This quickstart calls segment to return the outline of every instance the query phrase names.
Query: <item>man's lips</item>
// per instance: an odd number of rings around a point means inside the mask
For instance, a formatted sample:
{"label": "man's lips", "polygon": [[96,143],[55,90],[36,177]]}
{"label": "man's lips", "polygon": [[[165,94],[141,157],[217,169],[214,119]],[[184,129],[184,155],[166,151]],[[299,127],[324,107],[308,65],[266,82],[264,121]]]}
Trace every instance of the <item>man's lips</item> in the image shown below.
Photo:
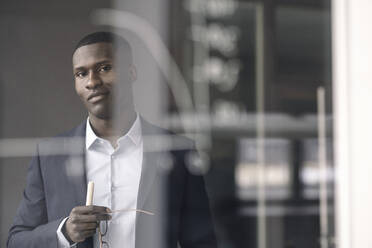
{"label": "man's lips", "polygon": [[110,93],[108,92],[96,92],[94,93],[93,93],[89,95],[87,101],[88,99],[88,101],[93,103],[101,100],[105,98]]}

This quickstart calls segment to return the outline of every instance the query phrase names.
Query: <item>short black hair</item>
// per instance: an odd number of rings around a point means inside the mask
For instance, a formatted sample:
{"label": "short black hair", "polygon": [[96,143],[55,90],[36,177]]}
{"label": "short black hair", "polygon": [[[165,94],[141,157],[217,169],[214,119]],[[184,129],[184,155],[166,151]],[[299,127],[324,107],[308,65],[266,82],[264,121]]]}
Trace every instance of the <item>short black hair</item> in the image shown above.
{"label": "short black hair", "polygon": [[129,43],[126,39],[119,35],[112,32],[102,31],[97,32],[91,33],[83,37],[76,45],[74,49],[73,54],[75,53],[77,49],[83,46],[103,42],[110,43],[117,49],[124,49],[126,53],[126,54],[132,63],[132,49]]}

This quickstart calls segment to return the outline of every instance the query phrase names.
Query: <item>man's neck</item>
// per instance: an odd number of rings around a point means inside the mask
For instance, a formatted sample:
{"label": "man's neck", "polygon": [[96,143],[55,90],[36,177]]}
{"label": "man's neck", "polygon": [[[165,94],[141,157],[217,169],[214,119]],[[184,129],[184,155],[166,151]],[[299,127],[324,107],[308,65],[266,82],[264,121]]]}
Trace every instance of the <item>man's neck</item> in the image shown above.
{"label": "man's neck", "polygon": [[115,116],[115,118],[101,119],[89,114],[89,119],[91,126],[93,130],[97,136],[107,140],[111,143],[114,148],[118,147],[117,146],[117,140],[122,136],[127,133],[132,126],[136,119],[137,115],[134,110],[127,113],[125,113]]}

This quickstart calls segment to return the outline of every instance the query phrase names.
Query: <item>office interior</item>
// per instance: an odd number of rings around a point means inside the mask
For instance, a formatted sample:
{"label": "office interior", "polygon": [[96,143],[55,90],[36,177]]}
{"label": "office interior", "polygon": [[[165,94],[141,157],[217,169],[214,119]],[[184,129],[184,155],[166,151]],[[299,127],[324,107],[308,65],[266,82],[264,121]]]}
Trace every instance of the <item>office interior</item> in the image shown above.
{"label": "office interior", "polygon": [[7,236],[26,183],[27,168],[40,140],[68,130],[82,121],[87,115],[73,88],[71,57],[76,41],[88,33],[103,30],[111,30],[125,37],[132,46],[138,77],[134,86],[135,103],[139,113],[152,123],[195,140],[200,156],[190,166],[190,173],[204,175],[219,248],[253,247],[258,248],[323,248],[372,247],[372,236],[367,234],[371,205],[370,194],[369,165],[372,158],[367,148],[371,137],[369,112],[372,93],[368,66],[372,53],[368,24],[371,18],[372,2],[360,0],[162,0],[63,1],[28,1],[14,0],[0,2],[0,26],[3,32],[0,42],[1,59],[0,84],[1,90],[0,121],[0,247],[5,247]]}

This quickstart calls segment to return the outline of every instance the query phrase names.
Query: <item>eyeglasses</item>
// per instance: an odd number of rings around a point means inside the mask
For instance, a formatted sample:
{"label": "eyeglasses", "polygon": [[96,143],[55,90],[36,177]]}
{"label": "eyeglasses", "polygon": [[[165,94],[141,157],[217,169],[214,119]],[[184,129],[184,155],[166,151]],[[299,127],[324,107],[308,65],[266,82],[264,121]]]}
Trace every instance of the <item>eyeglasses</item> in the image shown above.
{"label": "eyeglasses", "polygon": [[[109,246],[107,242],[103,240],[103,237],[107,234],[108,228],[108,221],[106,220],[103,222],[101,222],[99,223],[98,230],[98,235],[100,246],[100,248],[109,248]],[[129,212],[133,211],[149,215],[155,215],[155,214],[149,211],[142,210],[138,209],[124,209],[120,210],[113,210],[109,213],[127,212]],[[102,223],[102,225],[100,224]]]}
{"label": "eyeglasses", "polygon": [[[100,246],[100,248],[109,248],[109,246],[107,242],[105,241],[103,241],[103,237],[107,234],[108,224],[107,225],[107,220],[103,221],[105,222],[100,222],[99,224],[98,231],[98,235]],[[101,223],[104,223],[104,225],[101,225]],[[101,227],[102,226],[104,227]]]}

